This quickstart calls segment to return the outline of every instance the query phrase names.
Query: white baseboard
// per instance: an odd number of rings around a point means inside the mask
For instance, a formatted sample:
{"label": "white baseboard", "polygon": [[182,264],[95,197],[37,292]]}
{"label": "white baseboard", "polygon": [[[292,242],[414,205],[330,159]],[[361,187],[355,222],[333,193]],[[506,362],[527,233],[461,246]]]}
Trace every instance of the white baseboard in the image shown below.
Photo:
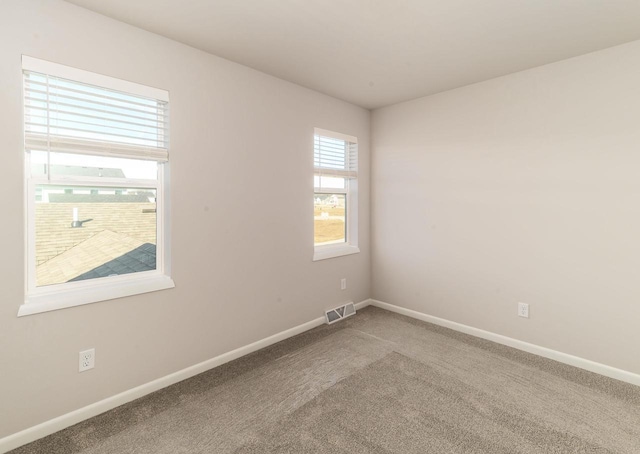
{"label": "white baseboard", "polygon": [[[325,317],[321,316],[310,321],[255,342],[168,375],[131,389],[24,430],[0,439],[0,454],[6,453],[11,450],[49,435],[124,404],[171,385],[261,349],[326,323]],[[365,300],[355,305],[356,311],[370,305],[371,300]]]}
{"label": "white baseboard", "polygon": [[635,385],[640,386],[640,375],[582,358],[498,334],[455,322],[433,316],[380,301],[371,299],[370,304],[374,306],[413,318],[441,326],[470,335],[488,340],[569,365]]}

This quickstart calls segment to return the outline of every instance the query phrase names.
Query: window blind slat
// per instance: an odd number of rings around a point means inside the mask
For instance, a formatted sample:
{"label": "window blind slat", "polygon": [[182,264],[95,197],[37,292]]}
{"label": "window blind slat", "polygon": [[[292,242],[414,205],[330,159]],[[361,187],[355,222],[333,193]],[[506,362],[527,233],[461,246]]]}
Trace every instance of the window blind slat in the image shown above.
{"label": "window blind slat", "polygon": [[[67,92],[81,94],[84,96],[89,96],[119,102],[146,107],[153,107],[153,103],[157,101],[146,98],[136,98],[139,99],[145,99],[146,102],[135,101],[130,99],[125,100],[120,97],[109,96],[108,94],[100,94],[79,89],[56,86],[54,90],[63,90]],[[30,86],[36,86],[42,89],[38,89],[30,88],[29,92],[45,94],[47,93],[47,83],[36,81],[31,79],[26,83]],[[48,85],[52,88],[52,83]]]}
{"label": "window blind slat", "polygon": [[[147,121],[155,121],[156,117],[159,119],[164,119],[165,117],[164,113],[159,112],[156,114],[148,113],[148,117],[132,114],[136,112],[129,113],[113,110],[90,107],[78,104],[60,102],[56,101],[36,99],[26,96],[25,101],[33,101],[46,104],[46,110],[53,112],[61,111],[60,106],[76,109],[76,111],[69,111],[78,115],[86,115],[81,111],[88,111],[98,113],[137,119]],[[33,106],[28,102],[24,104],[26,108],[43,109],[43,106],[33,105]]]}
{"label": "window blind slat", "polygon": [[[140,106],[136,104],[123,102],[119,103],[113,103],[95,100],[88,97],[63,95],[54,91],[45,92],[29,90],[29,94],[28,99],[35,102],[47,102],[47,95],[49,104],[76,105],[83,107],[86,105],[93,105],[113,109],[122,110],[126,112],[137,113],[152,115],[158,115],[156,106]],[[74,101],[78,101],[77,105]],[[38,95],[43,96],[38,98]]]}
{"label": "window blind slat", "polygon": [[24,70],[25,142],[26,148],[32,150],[50,151],[163,161],[168,161],[168,102],[65,79],[42,73]]}
{"label": "window blind slat", "polygon": [[[154,128],[151,126],[146,126],[140,125],[140,129],[135,129],[123,127],[120,125],[129,125],[126,123],[120,123],[112,121],[109,121],[109,123],[118,123],[118,125],[108,124],[106,120],[102,123],[98,123],[79,121],[75,121],[70,119],[60,118],[50,119],[50,121],[57,124],[64,123],[72,123],[76,125],[82,125],[97,128],[115,129],[125,131],[138,132],[148,134],[155,134]],[[25,120],[25,125],[30,126],[39,127],[46,126],[46,123],[40,122],[36,122]],[[46,119],[46,117],[32,115],[28,115],[29,120],[34,119]],[[147,128],[146,132],[143,128]]]}
{"label": "window blind slat", "polygon": [[341,178],[357,178],[357,144],[343,140],[344,139],[323,136],[316,134],[314,137],[314,165],[315,169],[314,174],[317,176],[321,176]]}
{"label": "window blind slat", "polygon": [[[97,115],[81,114],[71,111],[61,110],[51,111],[44,107],[31,106],[28,106],[29,111],[24,113],[26,117],[50,118],[55,119],[61,118],[62,115],[77,116],[90,119],[96,119],[102,121],[116,122],[129,125],[145,127],[152,127],[156,129],[160,126],[164,127],[165,121],[158,119],[146,119],[146,124],[133,121],[101,116]],[[34,112],[44,113],[41,115],[33,115]]]}

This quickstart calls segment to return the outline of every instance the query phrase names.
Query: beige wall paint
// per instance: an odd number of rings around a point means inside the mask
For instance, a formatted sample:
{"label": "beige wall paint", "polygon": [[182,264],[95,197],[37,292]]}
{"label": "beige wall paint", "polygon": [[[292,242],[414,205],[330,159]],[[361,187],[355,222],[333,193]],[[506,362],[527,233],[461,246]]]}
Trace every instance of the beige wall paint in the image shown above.
{"label": "beige wall paint", "polygon": [[[0,438],[323,315],[323,311],[347,300],[360,301],[370,296],[369,226],[369,111],[255,71],[57,0],[3,0],[0,6],[0,130],[2,158],[0,244],[0,284]],[[21,54],[40,58],[169,90],[171,99],[172,265],[176,289],[19,318],[15,317],[24,296],[22,103]],[[360,152],[360,254],[313,263],[312,151],[314,126],[358,136]],[[78,351],[96,347],[96,369],[78,374]],[[339,291],[341,277],[348,278],[348,291]]]}
{"label": "beige wall paint", "polygon": [[[372,298],[635,372],[640,374],[640,176],[640,41],[374,111],[372,115]],[[516,317],[517,301],[530,303],[531,319]]]}

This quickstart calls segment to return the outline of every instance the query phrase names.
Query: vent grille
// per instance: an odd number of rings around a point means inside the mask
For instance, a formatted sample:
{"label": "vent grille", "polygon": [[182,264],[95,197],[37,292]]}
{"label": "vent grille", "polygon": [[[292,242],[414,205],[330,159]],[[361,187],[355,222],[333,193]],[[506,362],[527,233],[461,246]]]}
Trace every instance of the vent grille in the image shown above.
{"label": "vent grille", "polygon": [[327,324],[331,324],[341,320],[355,314],[356,310],[353,302],[348,302],[346,304],[330,310],[326,311],[325,315]]}

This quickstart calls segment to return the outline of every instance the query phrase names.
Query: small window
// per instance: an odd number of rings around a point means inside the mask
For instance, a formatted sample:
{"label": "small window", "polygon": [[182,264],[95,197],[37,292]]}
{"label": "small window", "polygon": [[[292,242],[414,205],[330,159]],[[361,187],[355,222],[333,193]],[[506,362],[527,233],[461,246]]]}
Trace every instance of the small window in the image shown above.
{"label": "small window", "polygon": [[358,175],[357,156],[357,141],[355,137],[315,128],[314,138],[314,260],[320,260],[359,252],[357,245],[357,179]]}
{"label": "small window", "polygon": [[169,276],[168,234],[165,204],[169,190],[164,177],[169,162],[168,143],[168,92],[27,57],[23,57],[27,232],[27,288],[25,304],[20,307],[19,316],[173,287],[173,282]]}

